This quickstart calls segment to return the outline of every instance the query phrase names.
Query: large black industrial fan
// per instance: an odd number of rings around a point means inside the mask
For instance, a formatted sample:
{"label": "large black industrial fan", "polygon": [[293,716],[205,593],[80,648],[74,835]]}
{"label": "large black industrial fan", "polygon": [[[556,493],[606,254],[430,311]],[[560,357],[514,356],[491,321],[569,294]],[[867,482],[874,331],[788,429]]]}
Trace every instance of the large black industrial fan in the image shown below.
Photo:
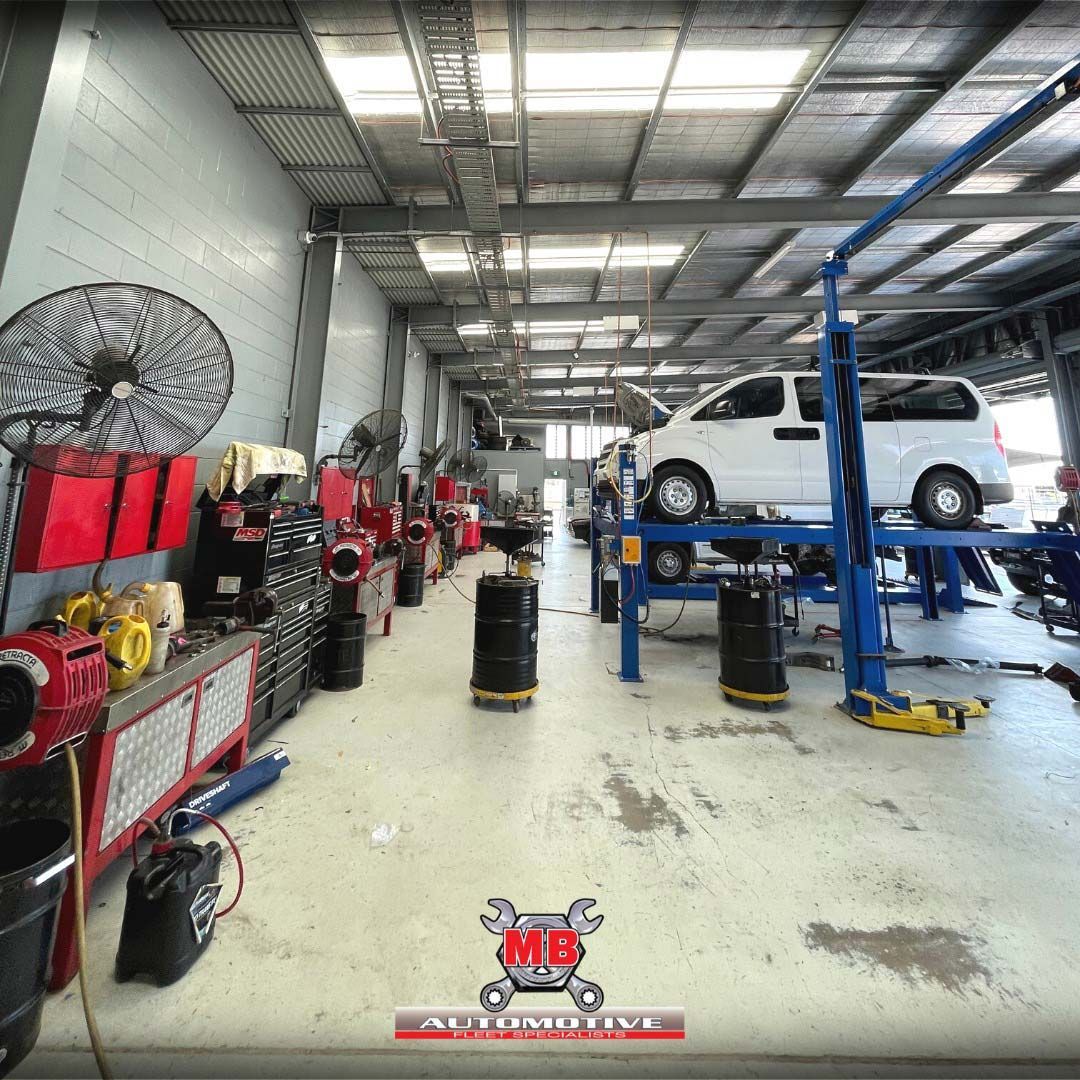
{"label": "large black industrial fan", "polygon": [[406,443],[408,430],[407,423],[400,411],[385,409],[369,413],[356,423],[342,441],[338,457],[338,466],[344,475],[351,480],[363,475],[373,475],[381,472]]}
{"label": "large black industrial fan", "polygon": [[41,298],[12,316],[0,329],[0,442],[21,461],[53,472],[82,477],[116,477],[156,467],[160,461],[184,454],[205,436],[221,416],[232,392],[233,360],[223,334],[206,315],[179,297],[147,286],[125,283],[101,283],[70,288]]}
{"label": "large black industrial fan", "polygon": [[446,472],[457,481],[475,483],[487,473],[487,459],[468,449],[462,449],[453,454],[447,463]]}
{"label": "large black industrial fan", "polygon": [[432,450],[426,447],[422,448],[420,452],[421,464],[418,476],[418,487],[415,500],[421,503],[426,501],[427,493],[430,482],[442,460],[446,455],[450,446],[450,439],[445,439]]}

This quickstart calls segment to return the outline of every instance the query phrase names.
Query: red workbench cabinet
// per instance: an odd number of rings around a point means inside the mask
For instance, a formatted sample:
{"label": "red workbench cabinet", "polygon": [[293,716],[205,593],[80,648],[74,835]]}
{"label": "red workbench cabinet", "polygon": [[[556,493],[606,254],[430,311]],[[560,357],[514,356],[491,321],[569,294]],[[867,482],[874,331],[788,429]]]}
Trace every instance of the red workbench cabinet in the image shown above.
{"label": "red workbench cabinet", "polygon": [[38,573],[97,563],[106,558],[119,558],[186,545],[197,459],[188,455],[163,462],[159,467],[119,477],[70,477],[32,466],[28,471],[15,557],[15,571],[22,573]]}

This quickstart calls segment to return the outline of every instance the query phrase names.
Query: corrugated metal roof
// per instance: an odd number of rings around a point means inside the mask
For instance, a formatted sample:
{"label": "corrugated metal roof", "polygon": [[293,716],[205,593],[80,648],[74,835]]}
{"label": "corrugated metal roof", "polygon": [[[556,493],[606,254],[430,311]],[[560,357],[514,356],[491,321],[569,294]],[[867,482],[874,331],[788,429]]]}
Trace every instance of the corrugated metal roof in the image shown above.
{"label": "corrugated metal roof", "polygon": [[270,34],[212,31],[182,31],[192,48],[222,86],[235,104],[253,106],[334,107],[333,97],[315,66],[302,39],[297,35]]}
{"label": "corrugated metal roof", "polygon": [[371,173],[340,172],[342,173],[292,171],[291,175],[316,205],[335,207],[345,205],[376,205],[386,203],[377,182]]}
{"label": "corrugated metal roof", "polygon": [[348,121],[342,117],[322,117],[279,115],[250,115],[250,122],[284,164],[353,165],[364,165],[365,161],[350,130]]}
{"label": "corrugated metal roof", "polygon": [[[719,198],[740,189],[743,197],[895,193],[1027,93],[1034,84],[1080,52],[1080,6],[1071,0],[1045,0],[1019,29],[1017,6],[1009,0],[868,0],[863,21],[834,60],[823,87],[809,97],[750,176],[747,172],[806,80],[863,5],[861,0],[701,0],[685,50],[804,48],[807,56],[773,108],[680,110],[677,93],[670,96],[639,174],[636,200]],[[621,200],[641,145],[649,110],[558,114],[534,99],[529,107],[527,181],[530,201]],[[893,228],[854,261],[849,286],[908,292],[972,264],[979,272],[954,282],[955,291],[1010,280],[1061,254],[1064,234],[1025,249],[1024,238],[1035,226],[1001,226],[962,233],[961,245],[933,254],[951,230],[943,226]],[[792,233],[749,230],[706,239],[687,266],[653,267],[652,296],[796,295],[810,289],[820,259],[848,230],[817,228],[798,231],[793,249],[757,278],[750,275]],[[335,100],[299,35],[193,30],[183,36],[238,105],[332,108]],[[529,51],[668,53],[676,41],[686,8],[683,0],[533,0],[524,10]],[[1080,108],[1065,109],[958,186],[962,192],[1035,190],[1043,177],[1055,176],[1060,191],[1080,191],[1080,169],[1070,180],[1067,167],[1080,161]],[[397,200],[445,204],[447,179],[432,148],[419,145],[420,118],[361,116],[360,127]],[[310,0],[301,7],[320,47],[328,57],[404,55],[392,6],[384,0]],[[284,164],[356,166],[364,161],[345,117],[250,116],[252,125]],[[397,239],[348,245],[395,304],[436,294],[409,240]],[[572,266],[530,272],[530,318],[541,322],[545,302],[616,299],[621,291],[612,265],[601,283],[598,267]],[[772,318],[656,324],[654,345],[692,335],[694,344],[784,339],[807,321]],[[162,0],[161,8],[171,20],[288,26],[292,20],[285,3],[223,0]],[[311,171],[292,175],[313,201],[326,206],[385,202],[374,176],[366,173]],[[505,0],[476,0],[472,8],[480,50],[506,53],[509,41]],[[516,154],[495,152],[497,187],[504,227],[512,227]],[[438,290],[446,303],[476,304],[476,283],[468,270],[435,273]],[[611,235],[533,238],[534,253],[551,248],[605,246]],[[869,319],[872,336],[904,333],[926,318],[900,315]],[[461,351],[460,339],[450,326],[423,331],[432,351]],[[637,267],[622,273],[621,294],[626,301],[645,297],[645,274]],[[576,335],[535,331],[530,351],[578,344]],[[492,139],[515,139],[512,117],[498,112],[490,117]],[[694,246],[701,234],[655,231],[654,241]],[[463,251],[459,238],[421,239],[425,251]],[[1006,30],[1008,36],[975,71],[970,60]],[[584,348],[631,338],[589,330]],[[941,107],[930,107],[956,79],[970,76]],[[521,272],[509,271],[514,303],[521,303]],[[886,146],[890,151],[872,171],[858,172]],[[990,250],[1001,250],[1001,261],[984,266]]]}
{"label": "corrugated metal roof", "polygon": [[181,21],[223,23],[235,23],[289,26],[293,24],[293,19],[285,3],[280,0],[161,0],[160,6],[168,19],[172,21]]}

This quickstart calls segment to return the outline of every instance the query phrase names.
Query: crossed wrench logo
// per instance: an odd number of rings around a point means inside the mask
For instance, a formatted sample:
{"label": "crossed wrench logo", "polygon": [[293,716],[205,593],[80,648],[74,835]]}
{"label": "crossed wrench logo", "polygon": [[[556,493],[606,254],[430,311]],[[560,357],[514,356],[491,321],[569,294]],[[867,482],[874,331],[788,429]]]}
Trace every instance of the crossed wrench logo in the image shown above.
{"label": "crossed wrench logo", "polygon": [[481,1003],[487,1011],[498,1012],[505,1008],[516,991],[535,992],[553,992],[567,989],[579,1010],[590,1013],[601,1007],[604,993],[597,984],[584,981],[575,974],[578,965],[586,953],[579,939],[596,930],[603,920],[602,914],[590,919],[584,913],[597,902],[592,899],[579,899],[572,904],[567,914],[517,915],[512,904],[504,899],[491,899],[487,902],[499,913],[497,919],[482,914],[481,921],[487,930],[502,937],[505,931],[511,928],[524,932],[529,929],[554,930],[572,929],[578,933],[577,959],[572,965],[507,965],[502,943],[496,954],[506,973],[504,978],[486,985],[481,992]]}

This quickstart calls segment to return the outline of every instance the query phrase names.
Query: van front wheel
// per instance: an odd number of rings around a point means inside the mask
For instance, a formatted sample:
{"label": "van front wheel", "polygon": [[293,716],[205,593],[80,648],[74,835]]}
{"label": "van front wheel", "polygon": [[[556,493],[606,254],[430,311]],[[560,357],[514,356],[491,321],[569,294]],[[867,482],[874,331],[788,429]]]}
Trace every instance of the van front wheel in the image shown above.
{"label": "van front wheel", "polygon": [[651,501],[654,514],[659,519],[670,523],[683,524],[696,521],[703,516],[707,498],[704,482],[694,470],[680,464],[659,467],[654,474]]}
{"label": "van front wheel", "polygon": [[921,479],[915,491],[912,506],[917,517],[925,524],[936,529],[965,529],[971,522],[977,513],[977,500],[971,484],[959,474],[946,470],[932,470]]}

